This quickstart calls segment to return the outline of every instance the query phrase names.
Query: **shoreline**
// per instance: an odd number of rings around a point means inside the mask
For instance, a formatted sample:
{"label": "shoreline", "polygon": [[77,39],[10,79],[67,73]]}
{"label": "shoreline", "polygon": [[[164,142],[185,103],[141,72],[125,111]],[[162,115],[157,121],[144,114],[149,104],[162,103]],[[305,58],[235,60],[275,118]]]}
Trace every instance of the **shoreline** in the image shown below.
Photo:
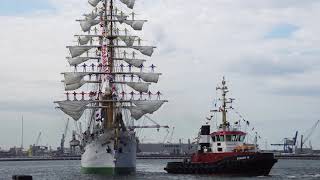
{"label": "shoreline", "polygon": [[[75,160],[81,160],[81,157],[79,156],[66,156],[64,157],[24,157],[4,158],[0,158],[0,162],[17,161],[56,161]],[[275,158],[278,159],[301,160],[320,160],[320,155],[275,155]],[[188,156],[182,156],[156,155],[146,155],[142,156],[140,155],[136,157],[138,158],[136,159],[178,159],[180,160],[185,158]]]}

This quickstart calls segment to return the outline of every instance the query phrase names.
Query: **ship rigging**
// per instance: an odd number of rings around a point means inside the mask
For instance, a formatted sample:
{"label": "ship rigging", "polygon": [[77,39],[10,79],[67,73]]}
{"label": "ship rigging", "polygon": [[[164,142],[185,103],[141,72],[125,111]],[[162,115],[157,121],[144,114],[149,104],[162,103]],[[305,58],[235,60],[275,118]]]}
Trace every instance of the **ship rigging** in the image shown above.
{"label": "ship rigging", "polygon": [[[55,102],[60,110],[77,121],[81,119],[84,113],[89,114],[84,117],[88,122],[88,126],[82,136],[82,145],[84,149],[81,160],[82,171],[85,173],[101,173],[106,174],[129,173],[135,172],[136,164],[136,144],[137,138],[134,129],[139,127],[134,125],[134,121],[140,119],[147,114],[152,114],[158,110],[166,101],[161,98],[162,93],[159,91],[151,93],[150,86],[158,81],[162,73],[155,73],[155,65],[151,64],[149,72],[146,72],[145,63],[147,59],[138,57],[143,56],[151,57],[154,52],[155,46],[143,45],[143,40],[139,37],[135,35],[130,35],[130,31],[141,31],[147,20],[136,20],[136,14],[133,12],[129,14],[125,12],[133,8],[135,4],[135,0],[88,0],[89,4],[94,8],[92,12],[84,15],[83,19],[77,20],[80,24],[82,31],[88,34],[75,35],[78,41],[78,45],[67,46],[70,52],[70,57],[66,57],[73,71],[69,72],[63,72],[64,79],[63,82],[66,93],[66,100]],[[158,125],[155,128],[168,127]],[[82,71],[79,71],[79,67],[82,67]],[[73,100],[69,97],[73,95]],[[131,30],[126,27],[130,26]]]}

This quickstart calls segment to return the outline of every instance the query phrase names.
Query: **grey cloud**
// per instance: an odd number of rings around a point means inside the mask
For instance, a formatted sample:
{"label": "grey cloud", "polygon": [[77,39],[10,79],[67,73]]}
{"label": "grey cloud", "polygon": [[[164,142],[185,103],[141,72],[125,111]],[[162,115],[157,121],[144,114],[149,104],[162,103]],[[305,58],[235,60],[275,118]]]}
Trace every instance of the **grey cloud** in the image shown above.
{"label": "grey cloud", "polygon": [[56,114],[57,111],[54,109],[55,107],[54,103],[49,101],[40,101],[30,100],[28,101],[0,101],[0,112],[18,112],[16,113],[27,112],[40,114],[51,115]]}
{"label": "grey cloud", "polygon": [[273,62],[265,60],[245,60],[238,62],[235,66],[231,67],[230,66],[230,71],[240,73],[256,76],[270,76],[287,75],[299,73],[302,73],[306,71],[306,67],[294,65],[280,64]]}
{"label": "grey cloud", "polygon": [[[311,97],[319,97],[320,95],[320,87],[318,86],[299,86],[298,84],[295,86],[290,86],[281,88],[273,87],[273,89],[269,91],[273,94],[284,96],[294,96]],[[297,83],[299,83],[298,81]]]}
{"label": "grey cloud", "polygon": [[320,64],[315,57],[296,57],[280,56],[278,61],[271,58],[269,59],[263,55],[260,57],[256,57],[252,58],[252,57],[245,58],[237,62],[236,64],[228,66],[228,71],[238,73],[244,74],[252,76],[282,76],[300,74],[311,71],[319,66]]}

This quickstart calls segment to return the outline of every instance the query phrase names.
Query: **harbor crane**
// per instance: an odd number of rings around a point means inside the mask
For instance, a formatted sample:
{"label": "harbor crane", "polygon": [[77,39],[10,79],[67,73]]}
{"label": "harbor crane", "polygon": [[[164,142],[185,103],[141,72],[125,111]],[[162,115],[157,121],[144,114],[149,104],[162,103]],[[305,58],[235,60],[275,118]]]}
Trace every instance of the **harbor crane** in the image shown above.
{"label": "harbor crane", "polygon": [[168,143],[171,143],[172,141],[175,128],[174,126],[172,129],[172,131],[170,137],[168,140]]}
{"label": "harbor crane", "polygon": [[36,146],[38,146],[40,141],[41,136],[41,132],[39,132],[39,133],[36,140],[35,145]]}
{"label": "harbor crane", "polygon": [[311,135],[312,135],[319,124],[320,122],[320,120],[318,120],[311,128],[311,129],[306,132],[308,132],[305,137],[304,139],[304,135],[301,135],[301,140],[300,145],[301,153],[303,149],[303,145],[310,139]]}
{"label": "harbor crane", "polygon": [[298,132],[297,130],[293,138],[292,139],[290,138],[284,138],[284,143],[278,144],[271,144],[271,146],[283,146],[283,149],[284,153],[293,153],[293,150],[296,145],[297,141]]}
{"label": "harbor crane", "polygon": [[163,140],[163,143],[161,144],[165,144],[165,140],[166,141],[168,136],[170,132],[167,128],[167,132]]}
{"label": "harbor crane", "polygon": [[62,136],[60,146],[60,154],[64,154],[64,149],[65,137],[66,137],[69,124],[69,119],[68,117],[67,122],[65,128],[64,134],[62,134]]}

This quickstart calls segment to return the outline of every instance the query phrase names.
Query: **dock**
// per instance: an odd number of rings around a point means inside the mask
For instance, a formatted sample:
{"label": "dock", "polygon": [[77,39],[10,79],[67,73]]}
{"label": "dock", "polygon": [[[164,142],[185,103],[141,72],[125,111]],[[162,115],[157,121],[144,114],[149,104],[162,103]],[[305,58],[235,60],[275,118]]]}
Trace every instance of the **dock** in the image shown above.
{"label": "dock", "polygon": [[[4,158],[0,158],[0,162],[2,162],[7,161],[5,162],[14,161],[57,161],[74,160],[81,160],[81,156],[67,156],[65,157],[22,157]],[[137,156],[137,159],[183,159],[187,157],[185,156],[178,156],[162,155],[164,156],[158,155],[149,155],[145,156]]]}
{"label": "dock", "polygon": [[[76,160],[81,160],[81,156],[66,156],[64,157],[22,157],[4,158],[0,158],[0,162],[2,162],[7,161],[5,162],[14,161],[57,161]],[[320,160],[320,155],[275,155],[275,158],[278,159],[297,160]],[[151,159],[181,159],[188,158],[188,156],[180,155],[139,155],[138,154],[137,159],[146,159],[144,160]]]}
{"label": "dock", "polygon": [[296,154],[298,155],[275,155],[275,158],[278,159],[287,159],[291,160],[289,159],[296,160],[320,160],[320,155],[304,155],[300,154],[302,155]]}

